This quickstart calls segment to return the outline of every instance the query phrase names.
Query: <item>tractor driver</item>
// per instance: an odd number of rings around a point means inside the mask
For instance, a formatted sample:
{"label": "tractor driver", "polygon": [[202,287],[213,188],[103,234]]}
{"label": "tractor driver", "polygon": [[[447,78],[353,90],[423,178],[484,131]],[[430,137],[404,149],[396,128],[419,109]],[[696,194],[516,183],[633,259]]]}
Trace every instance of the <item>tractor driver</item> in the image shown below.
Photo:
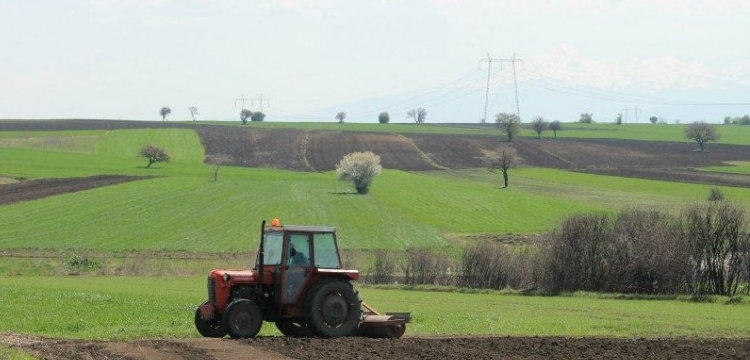
{"label": "tractor driver", "polygon": [[297,266],[297,267],[309,265],[309,261],[305,255],[305,254],[300,251],[296,250],[294,246],[290,250],[290,265],[293,266]]}

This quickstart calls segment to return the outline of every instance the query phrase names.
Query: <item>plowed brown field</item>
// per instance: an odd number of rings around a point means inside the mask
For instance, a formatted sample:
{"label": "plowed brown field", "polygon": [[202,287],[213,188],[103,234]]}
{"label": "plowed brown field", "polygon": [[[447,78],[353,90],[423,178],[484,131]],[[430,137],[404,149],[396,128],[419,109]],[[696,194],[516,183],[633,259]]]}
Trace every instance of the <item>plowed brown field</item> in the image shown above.
{"label": "plowed brown field", "polygon": [[440,359],[625,359],[750,359],[750,342],[746,339],[628,339],[606,338],[519,337],[406,338],[398,339],[339,338],[333,339],[305,338],[263,337],[251,340],[205,339],[144,340],[124,342],[48,339],[9,334],[0,335],[0,342],[49,360],[119,359],[126,360],[175,359],[195,360],[202,359],[226,360],[235,359],[281,360],[286,359],[325,360],[413,359],[427,360]]}

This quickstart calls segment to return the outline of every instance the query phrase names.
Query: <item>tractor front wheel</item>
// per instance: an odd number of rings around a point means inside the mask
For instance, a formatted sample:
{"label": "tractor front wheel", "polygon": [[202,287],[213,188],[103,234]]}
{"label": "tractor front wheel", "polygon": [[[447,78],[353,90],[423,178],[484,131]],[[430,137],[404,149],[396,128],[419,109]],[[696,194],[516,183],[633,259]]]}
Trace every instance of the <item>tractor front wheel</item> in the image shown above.
{"label": "tractor front wheel", "polygon": [[307,320],[318,335],[325,337],[338,337],[351,335],[357,328],[361,319],[361,301],[353,287],[350,283],[341,279],[331,279],[316,284],[309,293],[306,303]]}
{"label": "tractor front wheel", "polygon": [[262,314],[260,309],[255,302],[247,299],[240,299],[234,301],[228,305],[223,317],[223,321],[229,334],[233,338],[251,338],[256,336],[262,325]]}
{"label": "tractor front wheel", "polygon": [[196,328],[200,334],[204,337],[220,338],[226,335],[227,331],[225,327],[220,318],[216,317],[210,320],[204,320],[201,315],[201,305],[196,309],[194,321]]}

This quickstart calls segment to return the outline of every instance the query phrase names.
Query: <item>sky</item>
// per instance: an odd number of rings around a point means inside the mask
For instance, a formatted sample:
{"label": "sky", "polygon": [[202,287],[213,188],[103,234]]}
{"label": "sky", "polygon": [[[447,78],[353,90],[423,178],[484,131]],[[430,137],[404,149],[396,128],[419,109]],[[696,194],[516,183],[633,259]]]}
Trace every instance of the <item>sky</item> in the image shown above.
{"label": "sky", "polygon": [[182,0],[0,0],[0,119],[73,118],[156,120],[163,105],[172,108],[168,120],[190,120],[189,106],[198,107],[197,119],[238,121],[242,107],[267,113],[266,121],[336,121],[335,114],[344,110],[347,122],[376,122],[379,112],[388,111],[392,122],[408,122],[406,111],[420,106],[427,110],[426,123],[452,122],[475,123],[486,117],[491,122],[499,112],[519,113],[524,122],[540,116],[548,120],[576,121],[581,113],[592,113],[596,122],[611,122],[620,113],[626,122],[645,122],[653,115],[666,122],[722,121],[725,116],[750,115],[750,1],[746,0],[376,0],[256,0],[252,1]]}

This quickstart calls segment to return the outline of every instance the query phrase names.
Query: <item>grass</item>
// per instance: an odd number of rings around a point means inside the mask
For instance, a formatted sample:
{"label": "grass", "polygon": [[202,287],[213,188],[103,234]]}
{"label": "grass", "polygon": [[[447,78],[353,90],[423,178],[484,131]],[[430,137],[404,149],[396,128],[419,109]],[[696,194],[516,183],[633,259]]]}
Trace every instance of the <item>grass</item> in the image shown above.
{"label": "grass", "polygon": [[[259,220],[280,217],[285,223],[333,225],[338,228],[342,247],[348,249],[404,249],[410,247],[438,248],[448,246],[443,234],[514,233],[536,233],[552,229],[570,212],[602,211],[624,207],[665,207],[676,210],[707,197],[711,187],[706,185],[683,184],[582,174],[542,169],[519,169],[511,175],[512,187],[505,189],[499,188],[495,179],[481,171],[433,174],[416,174],[392,170],[385,171],[374,183],[369,196],[353,195],[329,173],[298,173],[280,170],[224,168],[217,183],[208,182],[208,166],[187,167],[184,176],[161,177],[8,205],[0,207],[0,244],[3,248],[86,249],[101,251],[144,250],[194,251],[202,252],[241,251],[254,247]],[[741,188],[721,187],[727,199],[750,204],[750,194]]]}
{"label": "grass", "polygon": [[707,171],[728,173],[746,175],[750,175],[750,161],[732,161],[734,162],[729,162],[724,166],[716,166],[700,168],[700,170]]}
{"label": "grass", "polygon": [[22,351],[13,349],[7,346],[0,344],[0,359],[5,360],[33,360],[37,358],[30,355]]}
{"label": "grass", "polygon": [[[360,286],[360,293],[363,299],[380,311],[412,312],[413,320],[407,331],[407,336],[438,335],[552,336],[655,337],[721,337],[740,338],[749,336],[745,320],[750,312],[749,304],[725,305],[721,303],[697,303],[674,300],[628,300],[599,298],[587,295],[559,297],[504,295],[497,292],[473,294],[374,289]],[[0,325],[0,332],[11,332],[63,338],[106,339],[177,338],[198,337],[192,323],[195,307],[205,299],[205,277],[176,278],[112,277],[0,277],[0,299],[5,307],[5,319]],[[271,324],[265,323],[261,335],[279,335]]]}
{"label": "grass", "polygon": [[320,122],[252,122],[242,126],[240,122],[221,122],[206,122],[213,125],[232,126],[250,128],[271,129],[323,130],[334,131],[369,132],[410,133],[445,134],[484,135],[489,135],[486,128],[492,126],[487,126],[481,127],[476,124],[455,125],[447,126],[443,124],[424,124],[420,125],[405,123],[391,123],[387,124],[371,123],[349,123],[339,124],[335,122],[326,123]]}
{"label": "grass", "polygon": [[[88,135],[63,137],[54,133],[43,133],[47,135],[25,140],[21,137],[11,138],[0,138],[0,156],[4,160],[0,172],[4,176],[22,178],[57,178],[111,174],[177,176],[196,171],[195,165],[201,165],[203,161],[203,148],[197,135],[194,131],[186,129],[150,129],[148,130],[120,130],[105,132],[82,132]],[[170,165],[160,164],[153,165],[158,169],[143,169],[148,162],[137,156],[141,146],[149,143],[162,147],[171,154]],[[64,144],[68,150],[39,146],[46,143],[58,143],[60,138],[69,139]],[[8,140],[22,139],[23,141],[13,143]],[[86,149],[79,151],[70,151],[69,149]]]}
{"label": "grass", "polygon": [[[707,198],[711,186],[583,174],[550,169],[524,168],[511,170],[511,187],[500,189],[498,177],[482,169],[417,173],[387,170],[376,179],[368,196],[353,195],[350,186],[336,181],[333,173],[304,173],[270,169],[222,167],[218,182],[209,182],[210,165],[202,165],[197,136],[189,130],[126,130],[101,136],[95,155],[21,148],[0,148],[4,158],[3,173],[16,177],[58,177],[116,173],[158,176],[150,179],[19,203],[0,207],[0,244],[3,248],[84,249],[99,251],[156,250],[208,252],[241,251],[254,247],[259,220],[280,217],[285,223],[333,225],[338,227],[342,247],[348,249],[404,249],[410,247],[439,248],[449,246],[446,237],[456,234],[538,233],[554,228],[568,213],[613,210],[625,207],[664,207],[677,210],[687,204]],[[143,169],[144,160],[131,155],[142,143],[148,141],[167,144],[176,154],[174,162],[157,165],[157,169]],[[741,188],[721,187],[727,199],[750,204],[750,193]]]}
{"label": "grass", "polygon": [[[602,176],[533,168],[512,169],[509,189],[500,189],[498,177],[480,169],[417,173],[387,170],[376,179],[368,196],[354,195],[349,186],[336,181],[333,173],[302,173],[279,170],[221,167],[218,183],[209,181],[210,166],[202,163],[203,151],[196,133],[183,129],[35,133],[0,132],[0,174],[5,177],[22,178],[70,177],[103,174],[151,175],[155,178],[9,205],[0,206],[0,249],[57,254],[49,257],[18,258],[4,257],[0,261],[0,297],[6,316],[0,330],[56,337],[99,339],[120,339],[198,336],[192,325],[193,310],[205,297],[205,276],[182,276],[250,261],[243,256],[192,260],[189,254],[244,253],[256,246],[259,220],[280,217],[285,223],[337,225],[341,248],[353,250],[385,249],[402,250],[409,247],[450,248],[449,234],[540,233],[557,225],[561,218],[572,212],[617,210],[623,207],[666,207],[674,210],[707,197],[712,186]],[[631,300],[580,295],[553,297],[506,295],[496,292],[469,294],[375,289],[364,287],[360,292],[368,303],[383,311],[411,311],[414,318],[408,335],[610,336],[639,337],[747,337],[748,304],[696,303],[674,300]],[[681,127],[649,125],[564,125],[563,136],[637,138],[681,141]],[[467,126],[388,124],[317,124],[263,123],[248,126],[373,131],[457,133],[487,132]],[[164,277],[100,276],[40,276],[76,271],[60,264],[75,255],[86,257],[91,252],[95,269],[84,273],[134,274],[139,266]],[[168,148],[174,161],[144,170],[145,160],[134,155],[145,142]],[[728,199],[750,205],[748,189],[719,187]],[[155,251],[155,258],[126,260],[116,256],[98,258],[98,254],[123,254]],[[725,136],[722,141],[748,143],[744,128],[720,127],[720,131],[737,132],[741,137]],[[160,250],[167,254],[188,254],[183,258],[159,258]],[[261,335],[276,335],[276,330],[267,324]]]}
{"label": "grass", "polygon": [[[384,132],[403,133],[456,134],[494,136],[501,136],[499,130],[492,124],[432,124],[428,123],[421,125],[402,123],[385,124],[367,123],[348,123],[340,124],[333,122],[320,123],[316,122],[264,122],[260,123],[250,123],[244,127],[271,129],[292,129],[315,130]],[[626,124],[621,125],[600,123],[594,124],[568,123],[562,123],[562,130],[557,132],[557,136],[561,138],[602,138],[656,141],[690,142],[684,135],[685,124],[678,125]],[[721,138],[718,143],[725,144],[750,145],[750,126],[724,125],[716,125]],[[537,137],[536,133],[525,123],[520,136],[529,137]],[[213,124],[229,126],[243,126],[238,122],[209,122]],[[553,132],[548,130],[541,135],[549,138],[553,137]]]}
{"label": "grass", "polygon": [[[600,138],[657,141],[686,142],[693,142],[685,138],[684,131],[687,124],[677,125],[631,124],[596,124],[562,123],[562,130],[558,132],[558,137],[565,138]],[[720,137],[719,144],[750,145],[750,126],[724,125],[716,125]],[[529,129],[525,129],[522,135],[527,136],[537,135]],[[545,131],[542,136],[552,137],[552,131]]]}

